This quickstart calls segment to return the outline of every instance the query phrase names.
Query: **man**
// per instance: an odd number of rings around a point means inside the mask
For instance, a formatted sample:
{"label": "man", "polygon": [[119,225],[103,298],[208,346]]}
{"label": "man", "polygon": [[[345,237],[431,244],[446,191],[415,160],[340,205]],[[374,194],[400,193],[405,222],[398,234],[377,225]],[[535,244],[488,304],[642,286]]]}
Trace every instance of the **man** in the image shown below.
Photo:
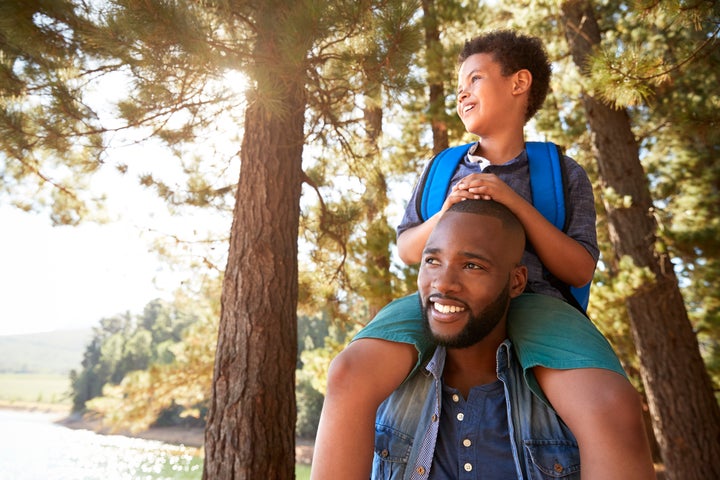
{"label": "man", "polygon": [[503,205],[489,200],[467,200],[452,206],[442,217],[430,236],[423,251],[418,280],[421,307],[427,333],[439,346],[423,371],[410,378],[383,403],[377,413],[373,478],[450,479],[473,478],[506,479],[545,478],[549,474],[565,479],[580,478],[580,458],[576,440],[570,431],[551,408],[527,386],[506,332],[507,311],[510,300],[522,301],[528,270],[520,263],[525,242],[524,229],[515,216]]}
{"label": "man", "polygon": [[[550,64],[540,39],[508,30],[484,33],[466,42],[459,56],[457,112],[468,132],[480,138],[455,168],[440,211],[425,219],[421,216],[426,170],[414,190],[398,230],[398,255],[408,265],[420,261],[428,236],[450,205],[472,198],[492,199],[508,207],[521,221],[532,248],[527,248],[523,261],[528,269],[528,290],[555,298],[554,304],[538,294],[511,302],[509,327],[514,349],[534,389],[539,385],[566,424],[571,427],[580,445],[585,480],[620,478],[643,480],[654,478],[642,416],[640,399],[608,342],[586,316],[578,310],[568,310],[560,285],[580,287],[591,280],[598,256],[592,186],[581,166],[563,155],[568,225],[564,232],[556,228],[533,206],[524,131],[525,125],[542,104],[549,87]],[[435,347],[424,333],[417,295],[409,295],[384,307],[333,360],[328,371],[327,391],[318,430],[312,476],[312,480],[363,480],[368,478],[373,439],[373,424],[378,406],[433,354]]]}

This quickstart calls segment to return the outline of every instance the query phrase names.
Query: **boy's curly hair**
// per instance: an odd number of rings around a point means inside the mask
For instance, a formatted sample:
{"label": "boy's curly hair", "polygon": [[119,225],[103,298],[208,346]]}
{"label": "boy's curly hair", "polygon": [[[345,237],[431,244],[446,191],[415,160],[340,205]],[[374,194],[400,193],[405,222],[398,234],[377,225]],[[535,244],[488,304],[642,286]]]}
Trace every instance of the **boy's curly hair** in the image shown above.
{"label": "boy's curly hair", "polygon": [[525,118],[525,122],[533,117],[542,105],[548,93],[551,74],[551,67],[544,46],[539,38],[520,34],[507,30],[498,30],[475,37],[466,42],[458,57],[458,63],[462,64],[471,55],[482,53],[491,54],[494,60],[500,64],[502,76],[508,76],[522,69],[526,69],[532,74],[532,81]]}

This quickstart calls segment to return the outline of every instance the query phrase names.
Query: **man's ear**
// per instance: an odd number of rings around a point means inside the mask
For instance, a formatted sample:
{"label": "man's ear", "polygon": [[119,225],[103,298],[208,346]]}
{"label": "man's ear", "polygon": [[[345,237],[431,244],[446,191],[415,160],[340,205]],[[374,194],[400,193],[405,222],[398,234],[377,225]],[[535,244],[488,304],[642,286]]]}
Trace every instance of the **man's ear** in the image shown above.
{"label": "man's ear", "polygon": [[513,74],[513,94],[518,95],[522,94],[529,91],[532,81],[532,75],[529,70],[525,69],[521,69]]}
{"label": "man's ear", "polygon": [[523,265],[518,265],[513,268],[511,273],[510,280],[510,297],[514,298],[518,296],[524,292],[527,282],[527,275],[528,277],[527,268]]}

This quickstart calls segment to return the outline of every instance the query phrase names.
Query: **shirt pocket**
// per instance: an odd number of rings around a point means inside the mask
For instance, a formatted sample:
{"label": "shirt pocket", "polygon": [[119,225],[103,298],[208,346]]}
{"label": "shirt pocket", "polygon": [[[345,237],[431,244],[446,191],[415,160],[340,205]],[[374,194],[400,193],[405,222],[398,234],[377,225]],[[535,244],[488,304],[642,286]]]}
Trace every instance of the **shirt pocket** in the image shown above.
{"label": "shirt pocket", "polygon": [[546,480],[551,479],[576,480],[580,480],[580,456],[578,447],[574,442],[555,440],[525,440],[525,446],[529,478],[533,480]]}
{"label": "shirt pocket", "polygon": [[376,425],[375,432],[375,440],[372,476],[372,480],[381,480],[400,479],[404,473],[408,462],[412,446],[412,437],[389,427],[381,425]]}

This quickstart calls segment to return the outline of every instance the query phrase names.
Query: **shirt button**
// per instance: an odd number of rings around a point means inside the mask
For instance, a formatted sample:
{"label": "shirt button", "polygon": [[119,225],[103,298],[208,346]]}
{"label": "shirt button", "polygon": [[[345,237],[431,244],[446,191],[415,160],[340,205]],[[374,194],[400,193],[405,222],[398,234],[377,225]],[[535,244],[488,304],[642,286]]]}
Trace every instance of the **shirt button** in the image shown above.
{"label": "shirt button", "polygon": [[557,473],[561,473],[564,469],[562,465],[558,463],[555,463],[554,468],[554,469]]}
{"label": "shirt button", "polygon": [[459,403],[459,395],[455,394],[453,394],[452,397],[453,402],[457,403],[458,401]]}
{"label": "shirt button", "polygon": [[432,422],[436,422],[438,420],[438,416],[437,414],[433,414],[431,418]]}
{"label": "shirt button", "polygon": [[420,475],[424,475],[425,473],[425,468],[423,466],[419,466],[416,468],[416,472]]}
{"label": "shirt button", "polygon": [[382,458],[387,458],[389,455],[389,451],[387,449],[383,449],[380,454]]}
{"label": "shirt button", "polygon": [[471,464],[469,463],[465,463],[464,465],[464,469],[467,473],[468,472],[472,471],[473,468]]}
{"label": "shirt button", "polygon": [[464,414],[462,413],[458,413],[456,417],[458,421],[463,421],[464,417]]}
{"label": "shirt button", "polygon": [[463,446],[468,447],[469,447],[473,444],[472,443],[470,439],[464,439],[462,443],[463,443]]}

